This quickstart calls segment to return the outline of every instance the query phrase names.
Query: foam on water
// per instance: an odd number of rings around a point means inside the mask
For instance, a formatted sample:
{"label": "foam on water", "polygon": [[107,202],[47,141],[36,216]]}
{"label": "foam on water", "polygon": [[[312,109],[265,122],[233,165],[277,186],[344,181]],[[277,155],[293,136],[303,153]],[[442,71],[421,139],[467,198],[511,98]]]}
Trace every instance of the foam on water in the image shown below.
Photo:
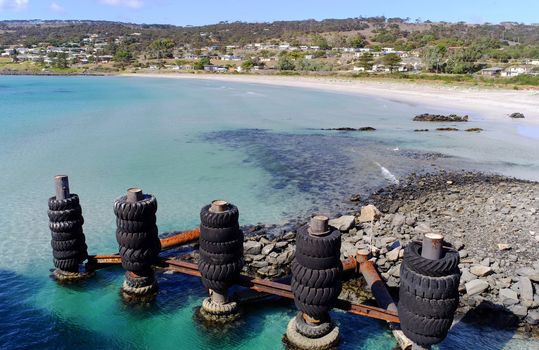
{"label": "foam on water", "polygon": [[[448,169],[477,168],[537,178],[539,159],[533,142],[502,126],[471,122],[469,127],[481,127],[487,131],[481,134],[415,133],[411,116],[425,112],[426,107],[358,96],[270,86],[203,81],[120,78],[38,77],[0,77],[0,190],[2,201],[0,213],[0,306],[1,318],[0,348],[80,349],[101,348],[270,349],[281,348],[280,338],[295,309],[288,301],[251,306],[237,328],[212,333],[193,320],[193,311],[206,293],[197,279],[175,274],[158,276],[161,289],[156,303],[144,309],[123,306],[119,294],[123,271],[113,268],[100,271],[95,278],[81,285],[59,286],[47,277],[52,266],[46,210],[47,198],[53,194],[53,176],[59,173],[69,174],[72,191],[80,195],[85,221],[84,228],[90,253],[117,252],[111,203],[129,187],[138,186],[157,197],[160,206],[157,215],[160,232],[196,227],[200,207],[217,197],[229,200],[240,207],[240,224],[278,223],[316,211],[346,210],[348,205],[340,202],[352,193],[366,194],[413,171],[444,168]],[[396,345],[384,323],[336,312],[333,316],[340,322],[343,333],[342,349],[387,349]],[[512,332],[495,332],[462,324],[439,348],[446,349],[469,348],[469,341],[479,336],[486,341],[476,349],[537,346],[524,340],[511,340]],[[371,133],[343,133],[317,130],[341,126],[374,126],[378,131]],[[430,106],[429,112],[445,112]]]}

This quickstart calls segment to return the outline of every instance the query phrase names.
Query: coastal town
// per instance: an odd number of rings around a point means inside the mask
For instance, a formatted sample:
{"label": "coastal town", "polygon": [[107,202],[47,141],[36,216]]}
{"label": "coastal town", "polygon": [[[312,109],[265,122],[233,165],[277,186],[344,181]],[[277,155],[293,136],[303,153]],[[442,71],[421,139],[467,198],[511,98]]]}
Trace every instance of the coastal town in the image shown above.
{"label": "coastal town", "polygon": [[[539,50],[535,47],[509,39],[500,39],[486,43],[469,40],[430,40],[422,44],[413,42],[408,32],[406,40],[387,39],[387,35],[396,31],[402,35],[406,32],[387,19],[383,25],[361,31],[318,33],[297,35],[286,40],[277,37],[262,41],[250,41],[248,35],[237,43],[217,39],[218,34],[210,31],[201,31],[197,33],[202,42],[210,45],[193,44],[192,39],[183,42],[167,37],[150,38],[143,32],[134,31],[120,35],[106,33],[78,35],[78,40],[50,40],[40,41],[35,37],[26,36],[14,42],[5,39],[0,42],[0,70],[6,73],[29,72],[38,73],[104,73],[149,71],[176,72],[255,73],[269,74],[280,73],[343,74],[359,76],[397,74],[405,76],[457,76],[489,78],[508,78],[525,77],[533,86],[539,73]],[[516,24],[507,23],[501,25],[510,27]],[[429,24],[432,29],[441,24]]]}

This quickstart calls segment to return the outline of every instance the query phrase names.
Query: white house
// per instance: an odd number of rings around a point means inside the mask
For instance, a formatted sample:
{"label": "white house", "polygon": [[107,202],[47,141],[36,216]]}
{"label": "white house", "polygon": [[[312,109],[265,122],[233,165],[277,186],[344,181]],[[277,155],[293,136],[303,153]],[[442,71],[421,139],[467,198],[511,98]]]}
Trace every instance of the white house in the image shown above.
{"label": "white house", "polygon": [[522,74],[526,74],[529,72],[528,68],[521,66],[517,66],[513,67],[510,67],[501,72],[501,76],[504,77],[512,77],[517,76]]}

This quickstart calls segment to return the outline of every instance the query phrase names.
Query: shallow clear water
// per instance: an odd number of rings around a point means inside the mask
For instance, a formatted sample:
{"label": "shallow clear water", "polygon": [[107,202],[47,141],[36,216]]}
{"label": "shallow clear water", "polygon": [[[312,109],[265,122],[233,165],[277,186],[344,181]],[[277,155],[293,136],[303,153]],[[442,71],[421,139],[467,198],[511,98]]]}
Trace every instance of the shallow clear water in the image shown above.
{"label": "shallow clear water", "polygon": [[[26,348],[170,348],[281,349],[280,339],[294,310],[290,303],[273,301],[248,310],[240,323],[222,331],[208,330],[193,320],[193,311],[206,293],[197,279],[176,275],[159,274],[161,291],[155,304],[144,309],[124,306],[118,293],[123,273],[118,269],[103,270],[84,285],[60,287],[47,277],[52,266],[46,210],[47,200],[53,193],[52,176],[61,173],[69,174],[72,191],[80,195],[85,219],[85,231],[90,253],[116,252],[112,202],[130,186],[139,186],[158,197],[158,225],[161,232],[196,227],[200,207],[215,198],[226,198],[240,207],[241,223],[279,223],[315,211],[328,212],[351,193],[366,193],[414,171],[429,169],[480,169],[538,180],[539,168],[536,132],[520,121],[507,125],[487,123],[478,115],[464,127],[480,127],[486,130],[482,134],[429,132],[414,134],[413,129],[434,126],[410,121],[412,116],[425,112],[445,112],[436,108],[398,103],[394,101],[310,90],[222,82],[126,78],[32,77],[0,77],[0,195],[3,200],[0,209],[0,313],[0,347],[5,349]],[[440,345],[440,349],[526,349],[539,348],[538,342],[514,339],[512,333],[462,324]],[[389,349],[396,345],[383,323],[340,313],[334,313],[342,328],[342,349]],[[318,129],[342,126],[373,126],[378,130],[371,133],[342,133]],[[466,112],[466,106],[456,106],[455,110]]]}

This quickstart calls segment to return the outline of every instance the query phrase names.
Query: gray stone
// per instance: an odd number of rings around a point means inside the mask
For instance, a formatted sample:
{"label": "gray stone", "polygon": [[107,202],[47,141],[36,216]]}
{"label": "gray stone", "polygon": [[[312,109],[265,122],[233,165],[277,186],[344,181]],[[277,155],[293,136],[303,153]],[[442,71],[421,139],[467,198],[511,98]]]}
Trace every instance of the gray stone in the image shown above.
{"label": "gray stone", "polygon": [[360,215],[357,222],[362,223],[371,222],[375,221],[379,219],[381,214],[379,210],[373,205],[369,204],[369,205],[363,207],[362,206]]}
{"label": "gray stone", "polygon": [[533,302],[533,298],[534,294],[532,283],[528,277],[520,277],[519,283],[520,285],[520,290],[521,300],[529,302]]}
{"label": "gray stone", "polygon": [[268,244],[262,248],[261,254],[266,255],[267,255],[271,252],[272,252],[275,247],[275,243],[272,243]]}
{"label": "gray stone", "polygon": [[455,243],[453,245],[454,248],[459,251],[463,249],[465,245],[464,244],[462,241],[455,241]]}
{"label": "gray stone", "polygon": [[466,250],[462,250],[457,253],[459,253],[459,257],[461,258],[465,258],[468,257],[468,252]]}
{"label": "gray stone", "polygon": [[481,293],[489,288],[489,284],[486,281],[478,279],[475,279],[465,284],[466,289],[466,293],[470,296]]}
{"label": "gray stone", "polygon": [[523,267],[516,270],[516,273],[521,276],[528,276],[537,274],[537,272],[535,269],[528,267]]}
{"label": "gray stone", "polygon": [[528,313],[528,308],[524,306],[520,305],[513,305],[510,309],[512,313],[521,318],[522,318],[526,317]]}
{"label": "gray stone", "polygon": [[422,234],[429,233],[433,232],[432,228],[426,224],[424,223],[419,223],[414,229],[414,231],[418,234]]}
{"label": "gray stone", "polygon": [[499,298],[502,303],[507,306],[512,305],[518,304],[519,302],[518,296],[516,292],[510,289],[506,288],[502,289],[500,289],[499,294]]}
{"label": "gray stone", "polygon": [[284,234],[282,238],[284,240],[290,240],[295,239],[296,234],[293,232],[288,232]]}
{"label": "gray stone", "polygon": [[338,218],[329,220],[329,226],[331,226],[339,230],[344,232],[348,231],[354,226],[355,222],[355,217],[352,215],[346,215]]}
{"label": "gray stone", "polygon": [[354,244],[347,242],[343,242],[342,244],[341,251],[345,257],[354,256],[356,255],[357,251],[357,249]]}
{"label": "gray stone", "polygon": [[255,268],[263,268],[268,266],[270,264],[266,261],[255,261],[250,264],[250,265]]}
{"label": "gray stone", "polygon": [[402,227],[405,223],[406,222],[406,218],[404,215],[397,213],[393,218],[392,222],[392,226],[398,228]]}
{"label": "gray stone", "polygon": [[392,250],[386,254],[386,257],[388,261],[396,261],[399,259],[399,255],[401,250],[401,247],[399,247]]}
{"label": "gray stone", "polygon": [[258,242],[254,241],[246,241],[244,244],[244,252],[245,254],[256,255],[260,254],[260,253],[262,249],[262,244]]}
{"label": "gray stone", "polygon": [[482,265],[475,265],[470,268],[470,272],[475,275],[479,277],[487,276],[493,272],[492,268]]}
{"label": "gray stone", "polygon": [[460,281],[465,283],[473,280],[477,278],[476,276],[470,273],[468,269],[464,269],[462,270],[462,274],[460,280]]}
{"label": "gray stone", "polygon": [[529,324],[534,325],[538,325],[539,323],[539,311],[537,310],[532,310],[534,311],[529,311],[527,315],[526,320]]}

